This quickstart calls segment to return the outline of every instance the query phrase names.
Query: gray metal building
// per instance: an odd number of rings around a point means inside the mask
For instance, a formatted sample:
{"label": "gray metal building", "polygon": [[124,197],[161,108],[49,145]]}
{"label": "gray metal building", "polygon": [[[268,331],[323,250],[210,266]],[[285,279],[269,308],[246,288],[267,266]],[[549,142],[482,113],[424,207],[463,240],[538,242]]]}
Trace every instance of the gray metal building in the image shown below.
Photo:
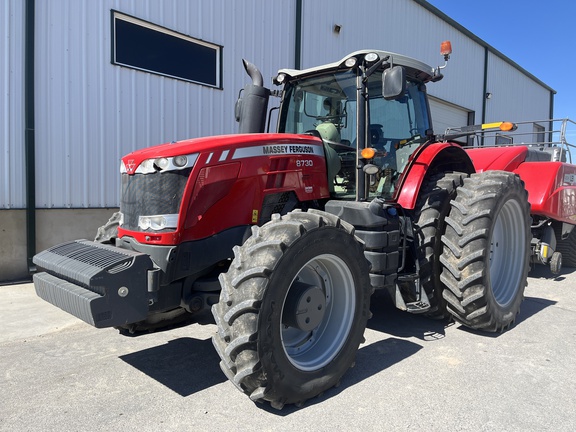
{"label": "gray metal building", "polygon": [[[174,140],[235,132],[234,105],[238,92],[247,81],[240,59],[245,58],[257,65],[266,77],[272,77],[280,67],[303,68],[331,62],[361,48],[383,49],[412,56],[432,65],[440,64],[439,45],[442,40],[451,40],[454,52],[443,81],[428,86],[436,132],[451,126],[499,120],[515,121],[552,118],[554,90],[423,0],[361,0],[354,2],[323,0],[96,0],[4,0],[0,8],[1,55],[0,142],[2,178],[0,189],[0,282],[28,277],[33,252],[73,238],[93,238],[96,228],[104,223],[119,203],[119,158],[134,149]],[[159,60],[152,64],[139,63],[138,53],[153,50],[151,41],[176,40],[174,49],[182,51],[175,66]]]}

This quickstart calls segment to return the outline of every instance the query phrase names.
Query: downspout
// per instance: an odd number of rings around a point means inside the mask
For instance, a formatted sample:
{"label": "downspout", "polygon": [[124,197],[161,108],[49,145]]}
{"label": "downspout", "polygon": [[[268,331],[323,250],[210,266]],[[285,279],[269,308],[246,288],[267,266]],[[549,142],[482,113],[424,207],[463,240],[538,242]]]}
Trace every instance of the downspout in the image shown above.
{"label": "downspout", "polygon": [[32,261],[36,251],[36,211],[35,188],[35,91],[34,83],[35,69],[34,59],[35,55],[35,0],[26,0],[25,7],[25,32],[24,87],[25,144],[26,208],[26,230],[27,262],[29,274],[35,272],[36,268]]}
{"label": "downspout", "polygon": [[[489,51],[487,47],[485,47],[484,66],[483,88],[482,103],[482,109],[481,122],[482,124],[486,123],[486,117],[487,99],[488,87],[487,89],[488,83],[488,67]],[[483,133],[480,142],[480,146],[484,146],[484,135]]]}
{"label": "downspout", "polygon": [[483,81],[482,111],[481,124],[486,123],[486,108],[487,100],[486,96],[488,92],[488,87],[487,89],[488,81],[488,58],[489,52],[487,47],[485,47],[484,66],[484,83]]}
{"label": "downspout", "polygon": [[302,32],[302,12],[303,0],[296,0],[296,23],[295,33],[296,31],[295,38],[295,53],[294,66],[297,70],[301,69],[301,54]]}

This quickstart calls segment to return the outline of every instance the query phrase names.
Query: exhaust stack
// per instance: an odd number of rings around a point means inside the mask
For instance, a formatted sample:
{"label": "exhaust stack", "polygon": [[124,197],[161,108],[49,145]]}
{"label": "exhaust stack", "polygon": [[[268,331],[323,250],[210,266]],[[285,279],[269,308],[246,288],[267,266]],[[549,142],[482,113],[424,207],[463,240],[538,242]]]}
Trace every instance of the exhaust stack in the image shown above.
{"label": "exhaust stack", "polygon": [[270,93],[270,89],[263,87],[263,79],[262,75],[255,65],[243,59],[243,64],[246,71],[252,80],[252,84],[247,84],[241,92],[235,106],[235,111],[236,121],[239,122],[239,133],[262,133],[265,131],[266,117]]}

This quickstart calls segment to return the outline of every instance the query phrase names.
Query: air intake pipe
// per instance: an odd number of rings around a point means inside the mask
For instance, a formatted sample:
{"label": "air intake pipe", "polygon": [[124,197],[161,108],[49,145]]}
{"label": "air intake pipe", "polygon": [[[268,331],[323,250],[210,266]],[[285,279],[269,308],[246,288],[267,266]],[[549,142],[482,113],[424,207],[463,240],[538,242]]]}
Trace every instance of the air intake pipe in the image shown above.
{"label": "air intake pipe", "polygon": [[235,106],[235,113],[236,121],[239,122],[239,133],[263,133],[265,130],[267,107],[270,94],[270,90],[263,86],[263,79],[262,75],[255,65],[243,59],[243,64],[246,71],[252,80],[252,84],[247,84],[241,92]]}

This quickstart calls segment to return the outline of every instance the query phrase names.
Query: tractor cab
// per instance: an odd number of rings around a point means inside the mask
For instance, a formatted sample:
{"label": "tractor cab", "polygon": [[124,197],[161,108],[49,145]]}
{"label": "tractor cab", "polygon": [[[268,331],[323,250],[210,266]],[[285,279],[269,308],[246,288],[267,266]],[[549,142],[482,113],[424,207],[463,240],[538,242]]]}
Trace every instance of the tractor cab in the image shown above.
{"label": "tractor cab", "polygon": [[323,139],[327,160],[330,190],[334,198],[358,200],[370,200],[376,197],[391,198],[395,195],[399,179],[412,153],[432,137],[432,131],[425,82],[441,80],[438,70],[416,60],[391,52],[362,50],[351,54],[340,61],[319,67],[303,70],[281,69],[274,81],[277,85],[284,85],[278,124],[278,133],[313,134]]}

